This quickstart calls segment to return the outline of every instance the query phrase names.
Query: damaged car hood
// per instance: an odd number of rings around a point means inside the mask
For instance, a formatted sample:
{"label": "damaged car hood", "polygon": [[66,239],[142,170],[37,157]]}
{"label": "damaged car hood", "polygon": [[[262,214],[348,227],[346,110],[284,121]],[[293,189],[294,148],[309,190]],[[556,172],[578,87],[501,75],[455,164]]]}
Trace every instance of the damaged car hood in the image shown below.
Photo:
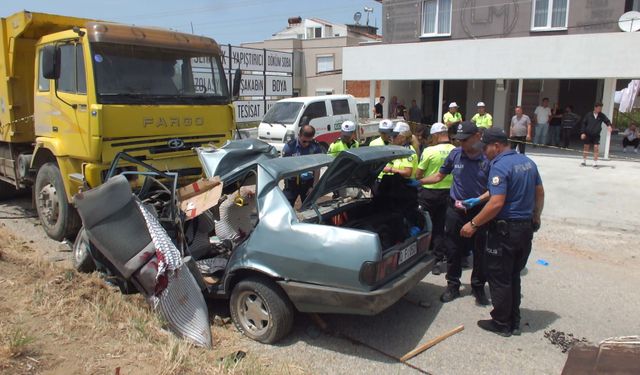
{"label": "damaged car hood", "polygon": [[254,139],[244,139],[242,140],[230,141],[220,148],[208,147],[197,148],[196,150],[204,172],[207,177],[219,176],[222,181],[226,184],[230,184],[245,175],[247,169],[260,162],[278,157],[277,150],[272,146],[264,142]]}
{"label": "damaged car hood", "polygon": [[387,163],[394,159],[408,157],[414,152],[404,147],[398,146],[383,146],[381,147],[362,147],[341,152],[329,166],[317,184],[302,205],[301,210],[307,209],[320,197],[329,193],[343,188],[352,187],[369,188]]}

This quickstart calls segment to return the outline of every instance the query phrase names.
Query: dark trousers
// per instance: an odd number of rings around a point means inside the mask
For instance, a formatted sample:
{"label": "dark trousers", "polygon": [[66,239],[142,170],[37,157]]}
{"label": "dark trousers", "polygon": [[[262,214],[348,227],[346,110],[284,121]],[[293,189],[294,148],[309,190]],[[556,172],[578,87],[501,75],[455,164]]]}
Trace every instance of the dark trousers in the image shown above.
{"label": "dark trousers", "polygon": [[473,252],[473,267],[471,277],[471,286],[475,289],[483,288],[486,281],[484,261],[484,244],[486,240],[486,230],[480,227],[472,238],[467,238],[460,236],[460,229],[467,223],[481,210],[482,206],[478,206],[466,211],[456,209],[451,202],[446,210],[445,229],[445,237],[447,253],[447,270],[446,279],[449,287],[459,288],[461,284],[460,279],[462,273],[461,260],[471,248]]}
{"label": "dark trousers", "polygon": [[418,202],[423,209],[429,213],[432,223],[432,239],[431,243],[433,251],[437,261],[443,260],[446,254],[445,243],[445,233],[444,233],[446,213],[450,198],[449,199],[450,189],[426,189],[422,188],[418,193]]}
{"label": "dark trousers", "polygon": [[493,308],[491,315],[494,321],[511,329],[520,324],[521,282],[520,273],[526,265],[531,249],[533,230],[531,221],[519,221],[515,222],[493,221],[488,226],[486,253],[485,254],[487,269],[487,278],[492,299]]}
{"label": "dark trousers", "polygon": [[294,206],[299,195],[302,203],[304,202],[310,189],[313,185],[314,180],[312,179],[307,180],[303,181],[298,181],[298,178],[291,179],[285,180],[285,188],[282,190],[291,205]]}
{"label": "dark trousers", "polygon": [[632,146],[637,149],[640,144],[640,138],[637,138],[631,141],[628,140],[628,138],[624,137],[622,143],[624,148],[628,146]]}
{"label": "dark trousers", "polygon": [[564,148],[568,148],[570,144],[570,141],[573,130],[572,128],[562,128],[562,144]]}
{"label": "dark trousers", "polygon": [[526,142],[526,136],[512,136],[511,139],[511,149],[516,149],[516,146],[517,147],[520,154],[525,154],[525,148],[526,144],[523,142]]}
{"label": "dark trousers", "polygon": [[561,126],[559,125],[550,125],[549,128],[549,139],[550,139],[549,143],[552,145],[556,146],[560,146],[561,130]]}

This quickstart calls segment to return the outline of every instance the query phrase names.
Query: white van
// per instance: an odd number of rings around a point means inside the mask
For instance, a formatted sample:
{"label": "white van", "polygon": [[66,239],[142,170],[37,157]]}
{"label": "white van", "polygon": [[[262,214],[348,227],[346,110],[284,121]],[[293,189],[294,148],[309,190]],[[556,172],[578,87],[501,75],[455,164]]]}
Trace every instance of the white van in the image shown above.
{"label": "white van", "polygon": [[[258,129],[258,139],[268,143],[275,147],[278,151],[282,151],[284,144],[295,138],[301,125],[310,124],[316,129],[316,139],[325,149],[340,136],[342,122],[350,120],[358,124],[358,113],[355,98],[350,95],[325,95],[310,97],[297,97],[284,99],[277,102],[268,110]],[[364,129],[360,127],[357,133],[360,140],[369,135],[364,133]]]}

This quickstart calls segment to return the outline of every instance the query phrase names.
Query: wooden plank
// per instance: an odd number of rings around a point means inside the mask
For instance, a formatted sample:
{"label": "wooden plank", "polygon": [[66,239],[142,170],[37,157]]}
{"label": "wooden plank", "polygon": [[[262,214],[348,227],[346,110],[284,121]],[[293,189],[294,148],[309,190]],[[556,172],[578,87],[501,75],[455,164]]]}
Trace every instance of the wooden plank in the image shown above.
{"label": "wooden plank", "polygon": [[457,333],[462,331],[464,328],[464,324],[457,327],[419,346],[413,350],[409,352],[400,358],[400,362],[404,362],[423,352],[439,343],[449,337]]}

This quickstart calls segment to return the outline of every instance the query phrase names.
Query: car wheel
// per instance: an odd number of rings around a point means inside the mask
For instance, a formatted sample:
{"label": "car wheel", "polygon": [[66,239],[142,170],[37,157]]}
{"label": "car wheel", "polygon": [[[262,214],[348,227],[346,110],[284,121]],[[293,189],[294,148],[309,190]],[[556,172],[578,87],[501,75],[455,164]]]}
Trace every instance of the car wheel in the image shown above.
{"label": "car wheel", "polygon": [[75,234],[80,226],[80,219],[76,211],[68,202],[59,168],[55,163],[45,163],[38,171],[34,188],[35,199],[38,216],[45,231],[50,238],[60,241],[66,237]]}
{"label": "car wheel", "polygon": [[249,278],[238,283],[234,288],[231,295],[230,304],[231,317],[238,330],[253,340],[268,344],[275,343],[288,334],[292,328],[294,312],[294,308],[285,293],[272,281],[260,278]]}
{"label": "car wheel", "polygon": [[96,270],[96,266],[93,258],[90,253],[90,244],[86,230],[83,227],[79,232],[74,243],[73,248],[73,263],[76,270],[80,272],[86,273],[90,273]]}

